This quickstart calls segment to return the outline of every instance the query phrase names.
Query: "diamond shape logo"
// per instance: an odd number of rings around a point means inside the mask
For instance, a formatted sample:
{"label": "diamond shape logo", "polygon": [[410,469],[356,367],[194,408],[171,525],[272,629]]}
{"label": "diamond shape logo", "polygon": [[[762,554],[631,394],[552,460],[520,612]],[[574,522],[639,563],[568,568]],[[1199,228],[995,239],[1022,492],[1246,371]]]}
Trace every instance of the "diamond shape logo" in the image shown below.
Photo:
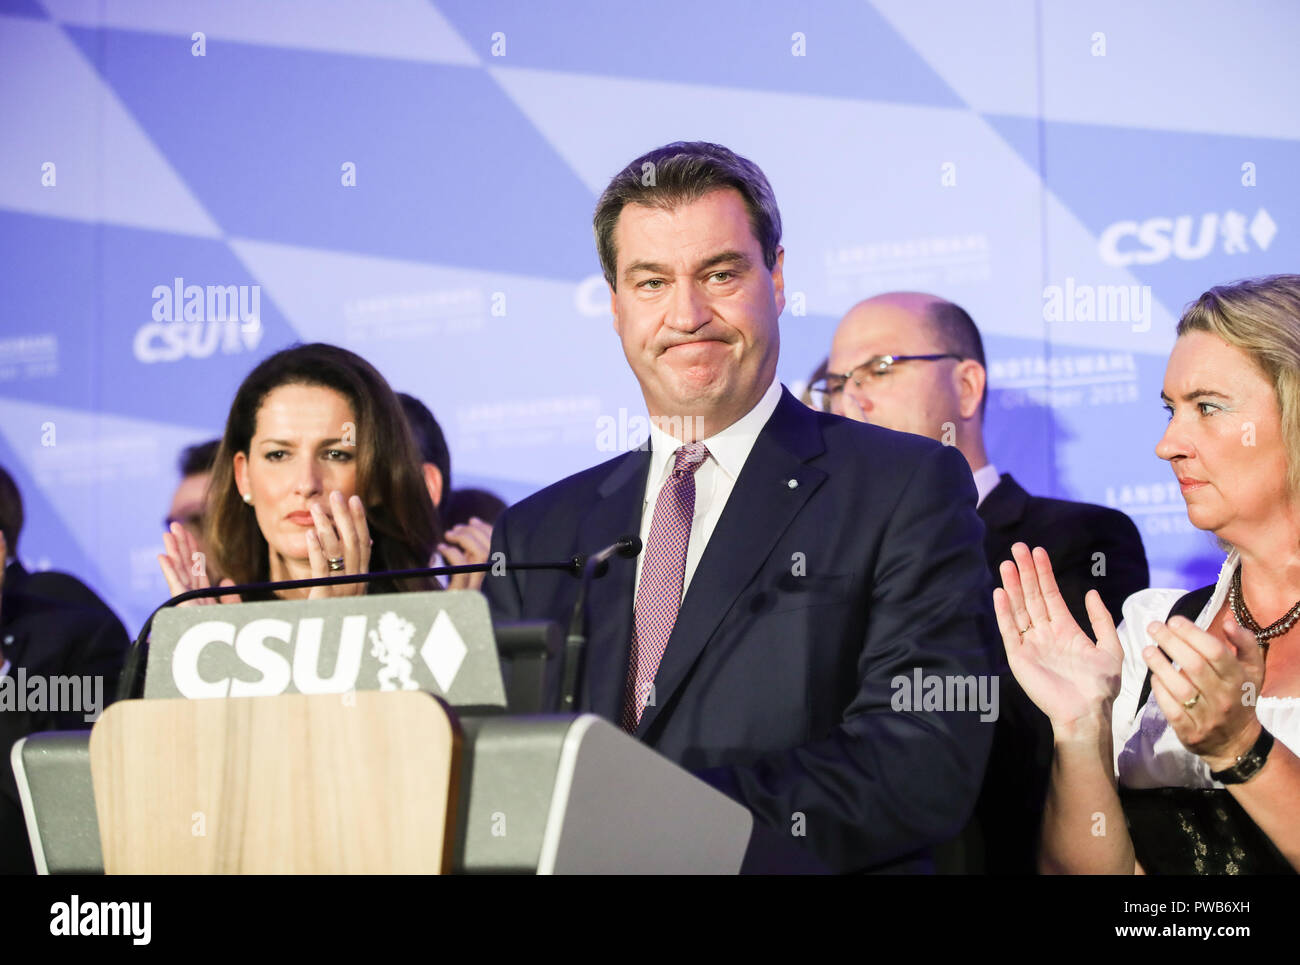
{"label": "diamond shape logo", "polygon": [[1266,210],[1261,207],[1250,224],[1249,233],[1261,250],[1266,250],[1277,233],[1277,226]]}
{"label": "diamond shape logo", "polygon": [[420,650],[420,654],[443,694],[448,692],[468,652],[468,648],[444,609],[436,617]]}

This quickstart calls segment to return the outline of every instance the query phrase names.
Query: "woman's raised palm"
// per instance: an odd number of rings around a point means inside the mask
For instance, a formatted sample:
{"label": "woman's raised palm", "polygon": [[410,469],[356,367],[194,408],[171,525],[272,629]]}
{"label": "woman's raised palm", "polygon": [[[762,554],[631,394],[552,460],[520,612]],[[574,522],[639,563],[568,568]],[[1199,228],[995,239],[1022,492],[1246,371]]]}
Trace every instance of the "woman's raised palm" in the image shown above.
{"label": "woman's raised palm", "polygon": [[1004,586],[994,591],[995,612],[1012,671],[1024,691],[1054,724],[1067,724],[1093,716],[1111,704],[1119,691],[1123,653],[1113,621],[1095,590],[1088,593],[1086,603],[1096,643],[1077,625],[1059,592],[1047,553],[1040,548],[1031,553],[1026,545],[1018,542],[1012,549],[1014,561],[1004,561],[999,570]]}

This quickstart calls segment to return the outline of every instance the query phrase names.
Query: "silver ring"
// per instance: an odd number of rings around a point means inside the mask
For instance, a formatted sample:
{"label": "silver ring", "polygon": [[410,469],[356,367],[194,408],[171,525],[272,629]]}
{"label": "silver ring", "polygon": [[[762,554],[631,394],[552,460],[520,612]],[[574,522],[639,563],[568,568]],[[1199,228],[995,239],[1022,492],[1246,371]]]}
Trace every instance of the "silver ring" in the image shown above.
{"label": "silver ring", "polygon": [[327,558],[328,569],[332,572],[336,572],[344,569],[344,557],[338,557],[336,558]]}
{"label": "silver ring", "polygon": [[1028,631],[1033,628],[1032,622],[1030,625],[1025,628],[1018,631],[1021,636],[1028,632]]}

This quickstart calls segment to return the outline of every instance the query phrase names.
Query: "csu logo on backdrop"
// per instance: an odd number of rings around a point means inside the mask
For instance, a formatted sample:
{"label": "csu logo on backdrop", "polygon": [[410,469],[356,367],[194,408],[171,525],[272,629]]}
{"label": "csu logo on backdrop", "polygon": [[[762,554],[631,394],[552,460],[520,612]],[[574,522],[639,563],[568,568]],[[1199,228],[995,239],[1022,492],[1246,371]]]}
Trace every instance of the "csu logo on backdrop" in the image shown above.
{"label": "csu logo on backdrop", "polygon": [[138,328],[133,343],[134,356],[142,363],[168,362],[186,358],[207,358],[220,349],[223,354],[233,354],[255,350],[262,337],[260,317],[260,285],[186,285],[182,277],[176,277],[171,285],[157,285],[152,291],[152,320]]}
{"label": "csu logo on backdrop", "polygon": [[1277,226],[1267,211],[1261,207],[1251,219],[1233,209],[1220,213],[1211,212],[1200,216],[1154,217],[1141,222],[1126,220],[1112,223],[1099,236],[1099,253],[1102,261],[1111,266],[1147,265],[1161,262],[1172,256],[1184,260],[1195,260],[1205,257],[1218,248],[1225,254],[1247,253],[1255,249],[1267,251],[1277,231]]}

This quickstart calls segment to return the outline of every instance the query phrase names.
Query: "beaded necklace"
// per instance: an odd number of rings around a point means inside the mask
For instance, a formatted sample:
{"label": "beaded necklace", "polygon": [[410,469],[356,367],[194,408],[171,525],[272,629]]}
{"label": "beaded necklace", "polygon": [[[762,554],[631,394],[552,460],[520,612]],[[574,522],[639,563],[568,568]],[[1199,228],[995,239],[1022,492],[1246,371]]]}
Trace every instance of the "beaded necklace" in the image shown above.
{"label": "beaded necklace", "polygon": [[1269,643],[1272,639],[1285,633],[1300,619],[1300,601],[1293,605],[1289,611],[1276,621],[1265,628],[1261,628],[1249,611],[1244,600],[1241,584],[1241,568],[1240,563],[1234,572],[1229,594],[1229,605],[1236,620],[1241,626],[1254,633],[1259,647],[1267,654]]}

